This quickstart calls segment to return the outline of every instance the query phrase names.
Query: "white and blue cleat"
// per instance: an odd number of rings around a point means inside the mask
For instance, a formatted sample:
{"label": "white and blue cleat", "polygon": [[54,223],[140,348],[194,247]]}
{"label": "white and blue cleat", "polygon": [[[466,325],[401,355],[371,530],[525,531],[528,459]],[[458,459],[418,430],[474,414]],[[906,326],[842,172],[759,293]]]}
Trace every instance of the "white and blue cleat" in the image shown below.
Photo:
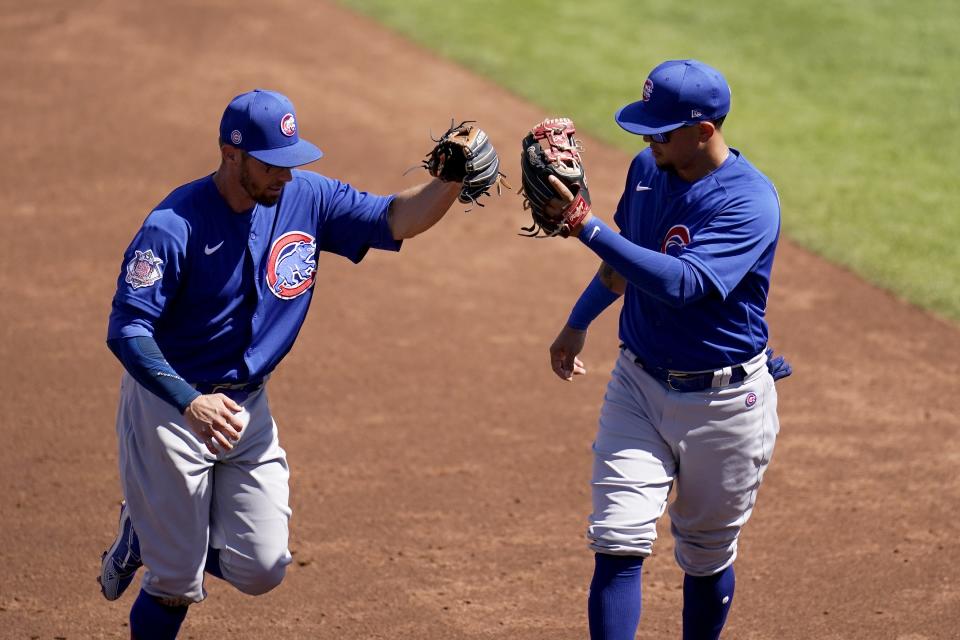
{"label": "white and blue cleat", "polygon": [[118,599],[131,583],[136,572],[142,565],[138,538],[133,528],[126,503],[122,502],[121,506],[118,535],[112,545],[102,556],[101,573],[98,578],[103,596],[110,601]]}

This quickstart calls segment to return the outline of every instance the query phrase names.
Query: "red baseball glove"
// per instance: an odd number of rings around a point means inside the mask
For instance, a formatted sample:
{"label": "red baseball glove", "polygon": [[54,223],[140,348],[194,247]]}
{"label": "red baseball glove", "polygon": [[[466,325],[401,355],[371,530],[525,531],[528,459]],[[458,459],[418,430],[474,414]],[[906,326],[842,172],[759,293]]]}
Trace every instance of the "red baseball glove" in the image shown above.
{"label": "red baseball glove", "polygon": [[[536,125],[523,140],[521,160],[524,208],[530,210],[533,220],[531,227],[521,227],[527,237],[567,237],[572,229],[582,222],[590,211],[590,197],[580,155],[583,146],[574,136],[576,130],[573,121],[567,118],[547,119]],[[574,197],[573,201],[556,216],[547,211],[550,200],[560,198],[549,181],[549,176],[555,176],[569,188]]]}

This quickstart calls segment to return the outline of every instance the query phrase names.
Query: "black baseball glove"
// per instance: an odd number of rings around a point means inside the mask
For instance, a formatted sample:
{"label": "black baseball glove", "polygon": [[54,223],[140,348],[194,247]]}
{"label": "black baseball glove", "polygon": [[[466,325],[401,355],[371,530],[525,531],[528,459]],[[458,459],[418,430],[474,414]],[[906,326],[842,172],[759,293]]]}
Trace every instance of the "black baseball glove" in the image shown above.
{"label": "black baseball glove", "polygon": [[[574,138],[575,124],[568,118],[546,119],[534,127],[523,140],[521,160],[524,208],[530,210],[533,220],[531,227],[521,227],[527,237],[566,237],[590,213],[590,197],[580,155],[583,146]],[[553,175],[566,185],[573,195],[573,201],[556,214],[547,210],[549,202],[560,197],[547,179]]]}
{"label": "black baseball glove", "polygon": [[510,188],[499,169],[500,163],[499,158],[486,133],[481,129],[472,125],[473,121],[465,121],[454,127],[452,119],[451,126],[437,141],[434,148],[425,156],[422,165],[431,175],[447,182],[458,182],[463,184],[458,200],[462,203],[472,203],[483,206],[479,199],[482,195],[489,195],[491,189],[495,186],[499,196],[502,187]]}

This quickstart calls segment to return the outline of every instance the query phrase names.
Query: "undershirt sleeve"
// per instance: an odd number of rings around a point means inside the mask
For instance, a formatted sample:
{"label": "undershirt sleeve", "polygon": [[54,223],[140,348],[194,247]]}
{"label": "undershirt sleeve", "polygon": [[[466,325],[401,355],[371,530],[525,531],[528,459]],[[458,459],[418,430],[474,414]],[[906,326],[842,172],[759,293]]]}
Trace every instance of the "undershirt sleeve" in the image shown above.
{"label": "undershirt sleeve", "polygon": [[673,307],[682,307],[702,298],[715,289],[709,279],[704,277],[700,270],[685,260],[644,248],[633,243],[610,228],[599,218],[594,217],[584,227],[578,238],[629,282],[651,296]]}
{"label": "undershirt sleeve", "polygon": [[161,399],[177,408],[182,413],[191,402],[201,394],[174,371],[163,355],[158,345],[152,336],[138,336],[107,339],[108,346],[136,381]]}

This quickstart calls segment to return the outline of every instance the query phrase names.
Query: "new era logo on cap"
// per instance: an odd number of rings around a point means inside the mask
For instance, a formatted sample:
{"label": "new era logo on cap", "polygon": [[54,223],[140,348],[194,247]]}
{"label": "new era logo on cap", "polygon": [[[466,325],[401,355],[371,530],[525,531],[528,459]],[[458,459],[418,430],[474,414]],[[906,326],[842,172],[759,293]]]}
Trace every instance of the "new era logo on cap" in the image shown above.
{"label": "new era logo on cap", "polygon": [[224,111],[220,127],[220,139],[242,149],[255,158],[267,164],[282,167],[295,167],[315,161],[323,155],[319,148],[307,141],[300,139],[293,105],[287,97],[277,92],[257,89],[235,97]]}

